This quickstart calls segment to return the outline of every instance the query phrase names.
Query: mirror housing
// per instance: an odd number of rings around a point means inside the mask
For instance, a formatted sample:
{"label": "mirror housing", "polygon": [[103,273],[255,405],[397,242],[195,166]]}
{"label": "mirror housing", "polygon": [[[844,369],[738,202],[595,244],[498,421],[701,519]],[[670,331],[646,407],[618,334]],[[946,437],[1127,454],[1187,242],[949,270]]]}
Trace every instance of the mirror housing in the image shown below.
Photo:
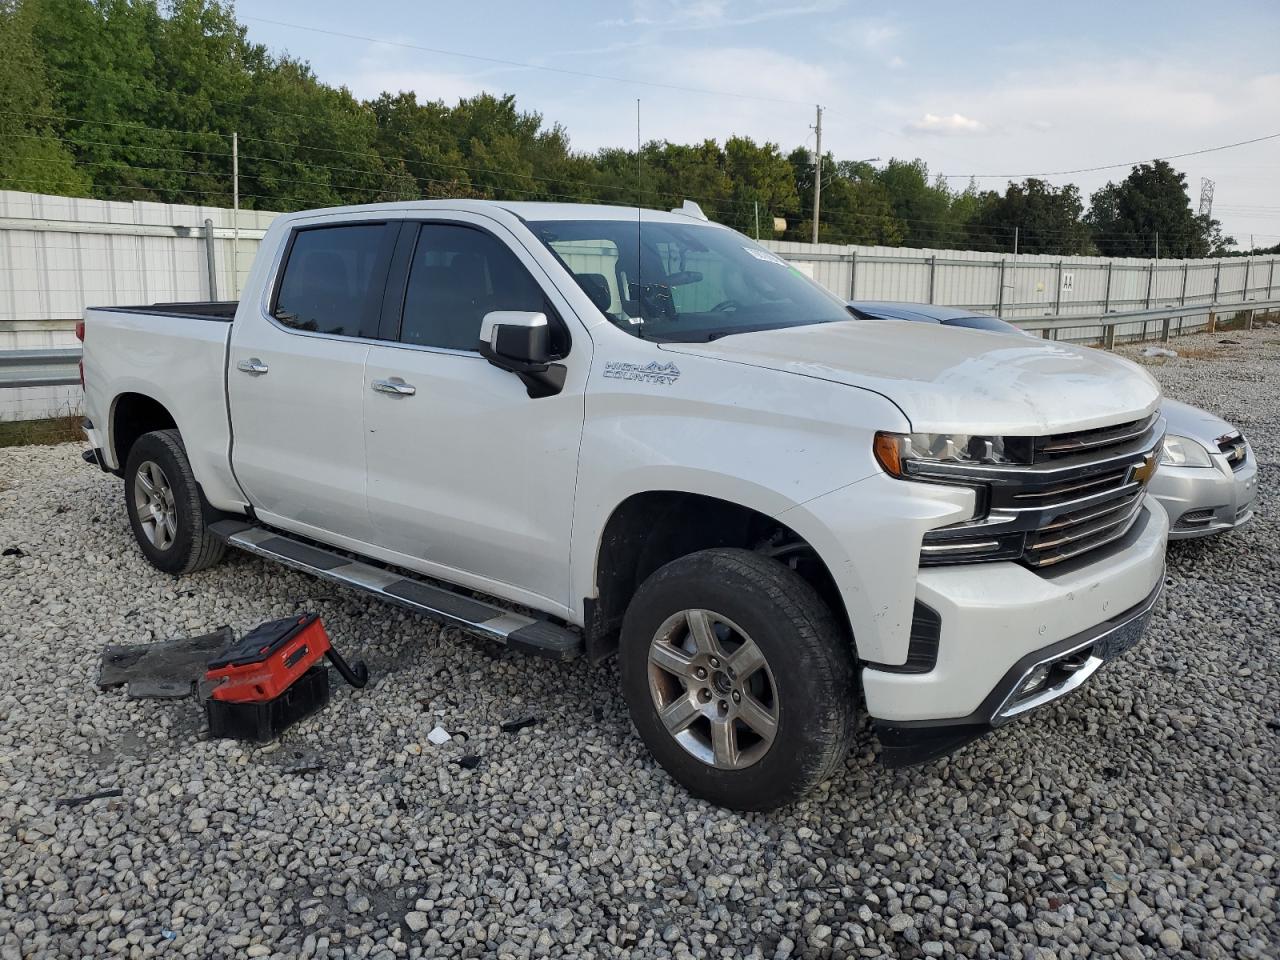
{"label": "mirror housing", "polygon": [[493,311],[483,316],[479,338],[479,353],[493,365],[518,375],[525,384],[530,397],[540,397],[558,393],[563,387],[566,371],[563,365],[552,362],[550,324],[545,312]]}

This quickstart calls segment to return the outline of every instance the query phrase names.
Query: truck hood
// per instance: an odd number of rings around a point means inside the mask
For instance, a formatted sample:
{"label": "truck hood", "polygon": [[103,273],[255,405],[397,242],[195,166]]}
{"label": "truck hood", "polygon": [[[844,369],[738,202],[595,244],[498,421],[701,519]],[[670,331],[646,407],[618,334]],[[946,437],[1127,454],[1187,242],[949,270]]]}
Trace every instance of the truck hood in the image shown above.
{"label": "truck hood", "polygon": [[706,343],[665,343],[661,349],[674,353],[709,357],[848,385],[881,394],[900,408],[916,431],[1036,435],[1095,428],[1137,419],[1155,410],[1162,399],[1158,384],[1137,365],[1104,351],[1025,337],[915,323],[874,323],[852,320],[732,335]]}

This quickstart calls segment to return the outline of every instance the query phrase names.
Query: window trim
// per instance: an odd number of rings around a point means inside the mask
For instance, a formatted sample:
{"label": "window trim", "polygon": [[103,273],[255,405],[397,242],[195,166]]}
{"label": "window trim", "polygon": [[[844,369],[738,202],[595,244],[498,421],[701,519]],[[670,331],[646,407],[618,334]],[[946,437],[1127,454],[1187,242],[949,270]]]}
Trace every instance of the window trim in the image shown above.
{"label": "window trim", "polygon": [[[305,335],[350,341],[367,340],[376,335],[398,232],[395,228],[402,222],[397,219],[374,218],[369,219],[332,221],[300,225],[292,227],[275,277],[267,310],[268,319],[279,328],[295,335]],[[300,235],[307,232],[379,225],[387,234],[382,238],[370,278],[369,289],[366,293],[356,333],[352,334],[307,330],[284,323],[277,316],[278,302],[295,245]]]}
{"label": "window trim", "polygon": [[492,230],[473,222],[449,217],[433,218],[410,217],[404,220],[393,257],[396,274],[387,279],[381,319],[376,337],[378,342],[388,346],[459,356],[482,358],[478,349],[462,349],[426,344],[405,343],[402,339],[404,314],[411,273],[423,229],[428,226],[456,226],[482,233],[506,249],[542,295],[548,320],[564,338],[565,348],[557,362],[563,361],[572,353],[573,339],[569,325],[564,321],[544,283],[540,282],[534,272],[521,258],[517,249]]}

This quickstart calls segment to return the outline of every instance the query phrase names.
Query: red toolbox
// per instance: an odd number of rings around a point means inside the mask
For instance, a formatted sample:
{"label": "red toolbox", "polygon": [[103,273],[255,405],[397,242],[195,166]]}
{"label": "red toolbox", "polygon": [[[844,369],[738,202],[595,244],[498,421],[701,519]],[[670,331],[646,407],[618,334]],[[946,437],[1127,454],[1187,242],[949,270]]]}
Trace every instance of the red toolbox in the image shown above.
{"label": "red toolbox", "polygon": [[209,692],[205,704],[211,735],[264,742],[274,739],[287,726],[325,706],[329,696],[328,671],[318,662],[326,657],[351,685],[364,687],[368,674],[363,662],[350,667],[334,649],[320,618],[312,612],[263,623],[209,661],[204,683]]}

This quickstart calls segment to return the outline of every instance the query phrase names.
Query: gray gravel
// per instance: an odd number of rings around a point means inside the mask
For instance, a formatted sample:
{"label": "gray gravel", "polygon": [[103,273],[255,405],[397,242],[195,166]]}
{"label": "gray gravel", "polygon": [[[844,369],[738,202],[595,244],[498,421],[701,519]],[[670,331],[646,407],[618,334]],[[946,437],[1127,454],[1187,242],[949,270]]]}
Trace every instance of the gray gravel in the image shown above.
{"label": "gray gravel", "polygon": [[[176,581],[149,569],[130,540],[117,481],[83,465],[76,445],[0,450],[0,549],[16,544],[27,556],[0,559],[0,956],[221,956],[942,957],[1175,956],[1259,958],[1280,956],[1277,886],[1280,708],[1276,637],[1280,630],[1280,522],[1272,505],[1280,492],[1280,330],[1177,339],[1217,356],[1149,361],[1171,395],[1211,408],[1245,429],[1261,461],[1261,510],[1250,528],[1228,537],[1172,547],[1167,598],[1144,644],[1073,697],[940,763],[895,773],[876,767],[874,742],[864,730],[843,773],[805,803],[776,814],[739,816],[688,798],[648,758],[628,725],[612,669],[529,660],[239,554],[209,572]],[[321,611],[340,647],[369,661],[375,680],[360,693],[336,684],[332,705],[266,750],[203,739],[203,718],[193,701],[135,701],[93,685],[100,647],[199,633],[227,622],[239,630],[308,606]],[[55,801],[113,788],[122,794],[68,807]],[[532,714],[541,722],[512,735],[499,722]],[[454,738],[436,747],[426,737],[438,723]]]}

